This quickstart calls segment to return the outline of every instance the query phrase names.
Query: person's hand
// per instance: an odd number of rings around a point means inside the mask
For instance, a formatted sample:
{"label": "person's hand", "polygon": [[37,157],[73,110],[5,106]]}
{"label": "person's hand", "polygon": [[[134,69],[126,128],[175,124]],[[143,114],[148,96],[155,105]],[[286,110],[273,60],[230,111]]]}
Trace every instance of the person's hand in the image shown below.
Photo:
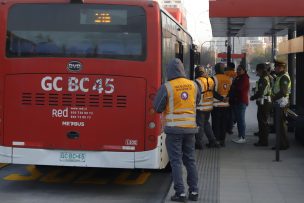
{"label": "person's hand", "polygon": [[250,98],[250,101],[253,101],[254,99],[254,97],[252,95]]}
{"label": "person's hand", "polygon": [[229,101],[229,97],[225,97],[223,100],[223,102],[228,102]]}

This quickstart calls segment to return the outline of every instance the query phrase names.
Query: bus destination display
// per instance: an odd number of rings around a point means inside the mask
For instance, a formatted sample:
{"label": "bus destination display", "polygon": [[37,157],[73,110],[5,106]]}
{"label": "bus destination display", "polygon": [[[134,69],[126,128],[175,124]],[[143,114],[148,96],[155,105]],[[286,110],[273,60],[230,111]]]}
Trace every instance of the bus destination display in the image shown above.
{"label": "bus destination display", "polygon": [[80,24],[95,24],[114,25],[127,25],[127,11],[125,10],[111,10],[91,9],[82,9],[80,13]]}

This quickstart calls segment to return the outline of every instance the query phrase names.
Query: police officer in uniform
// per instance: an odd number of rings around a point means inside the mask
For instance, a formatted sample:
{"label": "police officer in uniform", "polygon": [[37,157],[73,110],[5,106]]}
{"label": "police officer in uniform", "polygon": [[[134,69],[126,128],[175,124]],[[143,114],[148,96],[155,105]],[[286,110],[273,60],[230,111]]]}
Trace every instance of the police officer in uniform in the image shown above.
{"label": "police officer in uniform", "polygon": [[[272,92],[272,99],[274,103],[274,105],[278,105],[280,107],[279,110],[281,111],[278,126],[279,124],[280,132],[280,148],[281,150],[285,150],[289,148],[289,142],[287,136],[287,130],[285,113],[288,107],[289,103],[289,96],[291,88],[291,82],[290,77],[287,71],[286,63],[285,63],[281,61],[275,61],[275,72],[277,76],[275,81],[274,84]],[[275,150],[275,147],[271,148]]]}
{"label": "police officer in uniform", "polygon": [[166,145],[172,170],[172,175],[174,184],[175,194],[171,197],[171,201],[186,202],[186,197],[182,174],[182,162],[185,166],[187,171],[187,181],[189,188],[188,190],[189,194],[188,199],[194,201],[198,201],[198,176],[195,159],[195,135],[198,131],[196,123],[196,104],[200,101],[201,91],[195,82],[187,79],[185,73],[183,63],[178,59],[174,59],[167,65],[167,75],[168,81],[159,88],[153,104],[155,109],[158,113],[164,112],[165,120]]}
{"label": "police officer in uniform", "polygon": [[201,87],[201,99],[197,107],[196,118],[197,124],[199,127],[199,132],[195,135],[196,141],[195,145],[196,149],[202,149],[203,142],[202,140],[205,133],[206,135],[209,143],[205,145],[210,148],[220,147],[217,143],[214,135],[209,121],[212,109],[213,109],[213,99],[214,82],[212,78],[208,76],[208,74],[204,67],[197,67],[195,70],[195,75],[197,84]]}
{"label": "police officer in uniform", "polygon": [[268,135],[269,131],[268,120],[271,108],[271,83],[267,69],[266,65],[264,64],[259,64],[256,66],[256,70],[258,77],[259,75],[259,79],[256,83],[255,94],[249,98],[251,99],[249,100],[256,100],[256,102],[258,107],[257,114],[258,124],[259,132],[258,130],[259,142],[253,144],[258,147],[261,146],[268,146]]}
{"label": "police officer in uniform", "polygon": [[224,70],[225,66],[223,63],[217,63],[215,66],[215,72],[216,74],[212,77],[214,81],[215,85],[213,93],[214,99],[212,115],[212,127],[214,134],[216,138],[219,142],[222,147],[226,146],[225,145],[226,134],[227,124],[229,113],[228,115],[229,101],[228,94],[230,90],[231,84],[231,80],[228,76],[224,74]]}

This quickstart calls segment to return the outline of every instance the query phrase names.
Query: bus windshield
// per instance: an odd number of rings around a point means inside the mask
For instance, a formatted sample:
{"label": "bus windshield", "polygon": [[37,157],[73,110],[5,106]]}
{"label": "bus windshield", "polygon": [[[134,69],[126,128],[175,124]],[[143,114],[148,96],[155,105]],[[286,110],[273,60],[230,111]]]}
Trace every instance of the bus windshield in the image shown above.
{"label": "bus windshield", "polygon": [[103,58],[129,60],[145,60],[146,56],[146,15],[144,9],[136,6],[106,5],[95,5],[72,4],[68,5],[50,4],[46,5],[36,4],[17,4],[10,9],[8,18],[6,52],[7,57],[80,57]]}

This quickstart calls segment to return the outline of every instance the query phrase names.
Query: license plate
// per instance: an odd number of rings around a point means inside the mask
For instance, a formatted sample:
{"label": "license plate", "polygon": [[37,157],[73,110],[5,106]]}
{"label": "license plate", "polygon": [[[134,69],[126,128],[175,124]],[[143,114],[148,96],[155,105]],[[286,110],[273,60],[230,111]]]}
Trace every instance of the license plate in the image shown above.
{"label": "license plate", "polygon": [[86,154],[84,153],[68,152],[60,152],[60,161],[63,162],[85,162],[86,156]]}

